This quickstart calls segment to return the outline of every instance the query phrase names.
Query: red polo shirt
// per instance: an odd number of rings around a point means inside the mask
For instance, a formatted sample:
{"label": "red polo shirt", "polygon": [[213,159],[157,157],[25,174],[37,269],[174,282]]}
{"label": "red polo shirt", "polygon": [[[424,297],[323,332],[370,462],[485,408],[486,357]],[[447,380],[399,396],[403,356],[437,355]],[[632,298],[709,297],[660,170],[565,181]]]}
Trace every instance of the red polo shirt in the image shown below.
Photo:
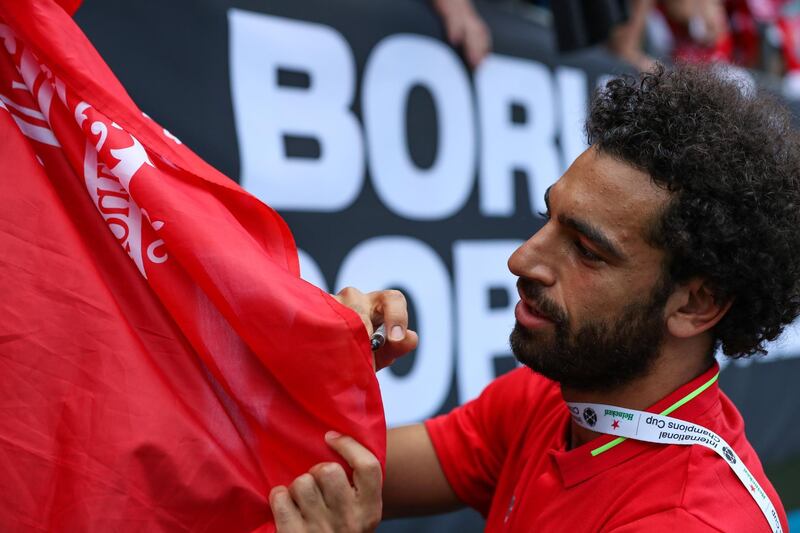
{"label": "red polo shirt", "polygon": [[[658,445],[628,439],[594,456],[590,453],[616,439],[607,434],[568,452],[567,439],[570,418],[558,385],[522,367],[501,377],[489,385],[478,399],[425,423],[445,475],[457,496],[465,503],[481,512],[487,519],[486,531],[603,532],[671,532],[680,528],[681,533],[720,531],[727,533],[771,531],[768,523],[751,496],[724,460],[710,450],[699,446]],[[707,388],[669,415],[703,425],[729,442],[768,494],[788,532],[786,514],[755,453],[745,436],[743,420],[734,405],[719,389],[715,377],[719,370],[717,365],[646,410],[660,413],[705,384]]]}

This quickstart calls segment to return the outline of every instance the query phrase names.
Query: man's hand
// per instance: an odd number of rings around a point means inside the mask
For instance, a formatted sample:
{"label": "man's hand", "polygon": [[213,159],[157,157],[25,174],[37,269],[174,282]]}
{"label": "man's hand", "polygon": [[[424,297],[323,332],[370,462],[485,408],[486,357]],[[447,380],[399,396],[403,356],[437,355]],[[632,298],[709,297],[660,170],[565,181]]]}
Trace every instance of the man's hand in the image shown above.
{"label": "man's hand", "polygon": [[491,50],[491,33],[484,22],[475,10],[470,0],[431,0],[434,8],[440,16],[444,25],[448,40],[454,47],[462,49],[465,58],[471,69],[475,69]]}
{"label": "man's hand", "polygon": [[334,296],[336,300],[354,310],[362,320],[370,336],[379,325],[384,324],[388,340],[380,349],[375,352],[373,361],[376,371],[392,364],[394,360],[416,348],[418,341],[417,333],[408,329],[408,319],[407,304],[405,298],[401,292],[396,290],[377,291],[365,294],[354,288],[348,287]]}
{"label": "man's hand", "polygon": [[289,487],[279,486],[273,488],[269,499],[278,533],[354,533],[371,532],[377,527],[382,515],[382,500],[381,496],[382,474],[381,465],[374,455],[350,437],[340,435],[330,431],[325,437],[327,443],[344,458],[353,469],[353,485],[351,485],[343,468],[337,463],[321,463],[311,468],[309,472],[298,477]]}

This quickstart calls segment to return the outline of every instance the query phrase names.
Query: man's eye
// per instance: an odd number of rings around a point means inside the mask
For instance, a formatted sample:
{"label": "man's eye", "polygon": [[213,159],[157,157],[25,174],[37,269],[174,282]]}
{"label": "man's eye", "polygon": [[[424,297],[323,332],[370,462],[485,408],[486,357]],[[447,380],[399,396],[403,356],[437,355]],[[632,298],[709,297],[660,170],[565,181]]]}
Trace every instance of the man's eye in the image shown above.
{"label": "man's eye", "polygon": [[597,255],[592,252],[583,245],[579,240],[575,240],[574,245],[576,249],[581,256],[587,260],[592,261],[601,261],[602,259]]}

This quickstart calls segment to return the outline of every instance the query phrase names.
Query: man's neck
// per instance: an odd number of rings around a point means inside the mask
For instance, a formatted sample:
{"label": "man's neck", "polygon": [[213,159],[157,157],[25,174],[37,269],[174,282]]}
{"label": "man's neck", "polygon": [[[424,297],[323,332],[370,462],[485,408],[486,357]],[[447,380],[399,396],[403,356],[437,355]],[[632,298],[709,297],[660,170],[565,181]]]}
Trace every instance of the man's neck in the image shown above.
{"label": "man's neck", "polygon": [[[584,391],[562,387],[562,396],[566,402],[598,403],[638,410],[644,410],[708,370],[711,362],[707,356],[708,346],[694,346],[688,343],[683,342],[673,350],[665,347],[648,373],[620,387],[606,391]],[[571,421],[567,448],[573,449],[600,436],[602,434],[581,427]]]}

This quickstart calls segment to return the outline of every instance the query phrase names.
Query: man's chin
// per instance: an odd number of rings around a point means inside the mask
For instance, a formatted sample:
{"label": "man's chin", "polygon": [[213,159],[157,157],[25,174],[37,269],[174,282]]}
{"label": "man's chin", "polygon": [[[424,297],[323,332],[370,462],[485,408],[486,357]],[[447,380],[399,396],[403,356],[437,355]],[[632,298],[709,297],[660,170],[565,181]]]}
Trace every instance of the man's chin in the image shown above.
{"label": "man's chin", "polygon": [[518,321],[516,321],[510,336],[510,340],[512,344],[512,350],[516,343],[521,349],[530,350],[534,350],[542,346],[552,346],[555,342],[555,329],[551,327],[535,329],[529,329],[524,326]]}
{"label": "man's chin", "polygon": [[555,341],[552,331],[548,332],[541,330],[532,331],[525,328],[517,321],[510,336],[510,344],[513,355],[519,362],[536,372],[546,376],[547,368],[551,366],[552,362],[550,364],[542,359],[547,358],[554,357],[556,351],[553,345]]}
{"label": "man's chin", "polygon": [[592,367],[581,366],[578,361],[569,360],[571,351],[557,345],[554,333],[541,330],[530,331],[517,322],[510,336],[510,342],[513,355],[520,363],[540,375],[562,386],[576,390],[594,391],[606,388],[602,381],[598,382],[598,377]]}

